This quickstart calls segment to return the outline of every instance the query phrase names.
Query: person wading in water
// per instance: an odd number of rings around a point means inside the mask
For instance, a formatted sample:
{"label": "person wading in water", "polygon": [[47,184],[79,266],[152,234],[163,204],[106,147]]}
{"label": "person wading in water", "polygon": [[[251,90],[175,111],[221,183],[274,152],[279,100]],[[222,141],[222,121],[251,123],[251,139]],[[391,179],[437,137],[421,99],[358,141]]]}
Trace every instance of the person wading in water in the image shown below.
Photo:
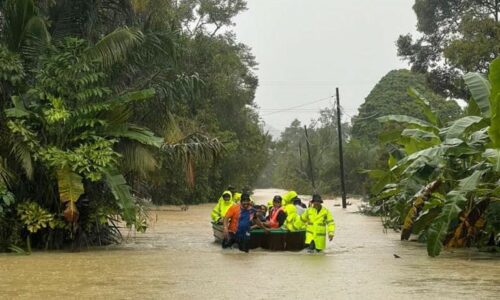
{"label": "person wading in water", "polygon": [[250,195],[247,193],[242,193],[240,204],[235,204],[229,208],[224,218],[223,226],[224,239],[222,243],[222,248],[230,248],[236,242],[240,251],[249,252],[250,231],[253,219],[259,226],[264,226],[257,217],[254,220],[255,209],[250,204]]}
{"label": "person wading in water", "polygon": [[300,217],[303,222],[307,225],[306,230],[306,239],[305,243],[309,252],[320,252],[326,248],[326,237],[327,233],[330,241],[334,238],[335,224],[331,212],[327,208],[322,206],[323,201],[320,195],[315,194],[312,198],[312,207],[309,207]]}

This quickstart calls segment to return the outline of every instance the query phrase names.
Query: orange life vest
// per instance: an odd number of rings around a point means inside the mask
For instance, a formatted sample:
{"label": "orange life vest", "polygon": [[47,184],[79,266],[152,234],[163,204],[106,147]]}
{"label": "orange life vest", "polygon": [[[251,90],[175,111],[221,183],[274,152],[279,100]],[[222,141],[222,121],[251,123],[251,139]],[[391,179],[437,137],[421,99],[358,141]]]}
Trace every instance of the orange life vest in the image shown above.
{"label": "orange life vest", "polygon": [[277,219],[279,214],[279,212],[283,212],[284,211],[283,207],[278,208],[280,209],[276,209],[274,208],[272,209],[269,221],[271,229],[272,228],[279,228],[279,223]]}

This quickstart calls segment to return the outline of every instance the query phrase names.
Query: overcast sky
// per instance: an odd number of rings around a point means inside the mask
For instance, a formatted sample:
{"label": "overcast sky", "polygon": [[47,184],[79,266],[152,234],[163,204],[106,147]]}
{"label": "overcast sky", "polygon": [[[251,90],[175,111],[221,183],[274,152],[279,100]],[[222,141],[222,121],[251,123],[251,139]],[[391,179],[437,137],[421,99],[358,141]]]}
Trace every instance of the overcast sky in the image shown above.
{"label": "overcast sky", "polygon": [[[392,69],[407,68],[407,64],[397,57],[395,42],[399,34],[415,33],[416,18],[412,9],[413,0],[248,0],[248,10],[236,18],[235,31],[239,41],[250,46],[259,64],[257,72],[260,84],[257,91],[256,102],[261,109],[260,115],[275,136],[296,118],[308,124],[311,119],[319,117],[319,109],[331,105],[331,100],[317,101],[334,95],[336,86],[340,88],[341,106],[345,107],[346,118],[357,114],[357,109],[377,82]],[[283,112],[278,111],[316,101],[315,103]]]}

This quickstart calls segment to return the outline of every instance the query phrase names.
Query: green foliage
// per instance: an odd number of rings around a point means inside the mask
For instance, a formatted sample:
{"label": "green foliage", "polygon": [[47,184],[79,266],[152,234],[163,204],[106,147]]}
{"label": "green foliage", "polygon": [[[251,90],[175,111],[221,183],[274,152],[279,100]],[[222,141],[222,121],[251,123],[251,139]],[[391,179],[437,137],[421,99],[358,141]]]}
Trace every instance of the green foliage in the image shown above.
{"label": "green foliage", "polygon": [[[406,70],[393,70],[383,77],[366,98],[364,103],[360,106],[358,115],[352,119],[352,132],[353,138],[370,141],[376,144],[377,138],[382,131],[382,126],[374,121],[378,118],[380,118],[390,115],[405,115],[414,119],[408,120],[414,123],[421,123],[420,127],[438,126],[438,121],[445,123],[455,119],[461,114],[461,110],[456,102],[452,100],[446,100],[432,92],[423,75]],[[420,122],[424,118],[428,120]]]}
{"label": "green foliage", "polygon": [[[321,116],[308,127],[308,131],[313,169],[313,174],[311,174],[309,163],[304,129],[298,120],[293,121],[291,125],[283,132],[280,139],[271,144],[272,154],[272,160],[276,163],[267,168],[261,180],[261,185],[280,186],[306,194],[315,192],[312,183],[312,176],[315,178],[316,192],[332,194],[340,194],[340,178],[338,154],[338,146],[336,110],[330,109],[321,110]],[[361,195],[367,193],[366,188],[367,175],[359,171],[375,165],[376,161],[371,160],[376,151],[376,147],[370,147],[358,140],[349,139],[350,126],[344,122],[342,129],[343,130],[344,148],[345,184],[348,193]]]}
{"label": "green foliage", "polygon": [[488,131],[490,139],[494,148],[500,149],[500,59],[498,58],[491,63],[490,68],[489,79],[491,83],[491,90],[489,98],[490,107],[491,113],[491,117],[490,126]]}
{"label": "green foliage", "polygon": [[50,227],[55,228],[57,223],[55,221],[54,215],[50,213],[45,209],[41,207],[35,202],[27,202],[17,205],[17,213],[20,218],[21,222],[25,225],[27,230],[31,233],[37,233],[40,229]]}
{"label": "green foliage", "polygon": [[131,225],[135,223],[136,218],[135,209],[134,199],[130,192],[130,187],[123,176],[115,171],[110,172],[105,174],[105,181],[112,193],[120,208],[122,217],[126,221],[127,225]]}
{"label": "green foliage", "polygon": [[2,13],[4,16],[5,28],[1,31],[4,31],[4,38],[6,43],[10,50],[15,51],[19,51],[30,40],[42,41],[46,43],[50,41],[50,36],[46,27],[46,24],[42,17],[39,16],[38,10],[33,0],[7,0],[4,5],[4,9]]}
{"label": "green foliage", "polygon": [[232,18],[246,8],[246,1],[222,1],[218,0],[180,1],[175,5],[169,1],[126,1],[118,9],[109,3],[93,4],[87,1],[58,1],[8,0],[0,10],[0,137],[5,143],[0,146],[0,176],[2,217],[0,221],[0,249],[5,250],[11,245],[19,245],[25,223],[20,223],[18,212],[24,206],[15,206],[12,199],[30,199],[64,224],[55,229],[40,230],[28,236],[28,247],[32,241],[37,248],[60,248],[69,241],[81,244],[104,244],[119,241],[121,236],[116,223],[122,221],[140,231],[146,230],[147,226],[144,200],[149,198],[156,203],[195,203],[215,200],[221,189],[230,184],[240,187],[252,186],[268,159],[267,146],[270,138],[264,134],[254,102],[257,79],[253,71],[256,64],[249,48],[237,42],[230,31],[221,29],[232,25]]}
{"label": "green foliage", "polygon": [[[400,36],[397,42],[398,50],[398,55],[406,60],[411,64],[412,70],[425,74],[433,90],[442,95],[465,99],[468,97],[462,79],[462,74],[470,72],[477,72],[486,73],[491,59],[498,56],[500,52],[500,26],[498,16],[500,9],[500,3],[495,0],[473,1],[450,1],[416,0],[413,8],[417,17],[417,29],[419,33],[419,37],[415,39],[409,34]],[[480,106],[484,113],[486,106]],[[474,93],[474,89],[469,89],[470,93]],[[482,102],[479,97],[476,101]]]}
{"label": "green foliage", "polygon": [[82,177],[77,174],[73,172],[67,167],[67,168],[57,170],[57,176],[59,193],[60,201],[66,205],[65,216],[68,221],[73,222],[77,220],[78,211],[76,207],[76,203],[83,192],[84,194],[84,188],[82,182]]}
{"label": "green foliage", "polygon": [[469,73],[464,76],[464,80],[469,89],[473,99],[473,103],[478,106],[482,114],[490,113],[489,104],[489,98],[491,86],[487,78],[483,74],[477,73]]}
{"label": "green foliage", "polygon": [[13,84],[17,84],[21,82],[25,75],[23,66],[22,62],[17,54],[10,52],[7,48],[0,44],[0,80],[3,81],[9,82]]}
{"label": "green foliage", "polygon": [[5,186],[0,183],[0,218],[2,217],[6,209],[10,207],[11,205],[15,203],[15,199],[14,195],[10,192],[9,192]]}
{"label": "green foliage", "polygon": [[[383,189],[378,189],[371,201],[373,209],[392,219],[384,225],[399,229],[403,224],[403,217],[414,219],[414,225],[406,222],[403,227],[426,239],[429,256],[438,256],[444,247],[460,247],[474,245],[480,246],[492,241],[489,237],[498,235],[498,226],[488,224],[489,220],[495,224],[496,220],[490,208],[493,199],[498,199],[497,184],[500,179],[498,150],[490,147],[496,147],[494,141],[495,127],[492,110],[498,102],[491,94],[495,91],[495,69],[497,65],[496,61],[491,64],[489,83],[485,83],[483,76],[476,74],[466,75],[466,82],[473,90],[472,95],[481,99],[470,102],[481,110],[477,110],[482,116],[474,115],[461,118],[450,123],[448,127],[439,128],[439,136],[435,135],[436,127],[422,126],[421,122],[403,116],[391,116],[378,119],[382,121],[391,121],[406,124],[406,133],[392,140],[394,146],[401,145],[398,153],[403,154],[396,162],[391,162],[388,170],[371,171],[375,173],[390,173],[391,176],[379,177],[379,186],[385,185]],[[442,181],[438,191],[433,191],[432,197],[422,197],[416,191],[432,181]],[[419,128],[418,133],[412,131],[411,137],[414,147],[408,148],[408,133],[414,126]],[[426,140],[414,137],[425,137],[432,139],[432,144],[426,144]],[[489,99],[488,110],[484,109],[485,99]],[[402,234],[402,240],[409,237]]]}

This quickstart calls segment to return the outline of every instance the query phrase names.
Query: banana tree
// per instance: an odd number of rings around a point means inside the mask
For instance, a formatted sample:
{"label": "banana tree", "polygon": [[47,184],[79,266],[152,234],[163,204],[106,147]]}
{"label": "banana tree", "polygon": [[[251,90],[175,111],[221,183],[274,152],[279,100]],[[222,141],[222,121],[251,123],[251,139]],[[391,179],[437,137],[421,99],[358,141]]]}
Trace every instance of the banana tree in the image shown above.
{"label": "banana tree", "polygon": [[[402,228],[401,239],[408,239],[411,233],[420,234],[421,238],[427,241],[428,255],[438,256],[443,246],[453,247],[480,244],[484,239],[494,240],[499,228],[488,225],[488,220],[496,220],[497,216],[491,211],[497,211],[498,200],[499,160],[498,149],[499,133],[498,129],[500,122],[498,110],[500,78],[499,74],[500,60],[495,60],[490,67],[489,81],[479,74],[469,74],[464,77],[473,97],[467,110],[468,115],[452,122],[443,127],[422,98],[414,90],[409,91],[422,106],[426,120],[420,120],[404,116],[388,116],[379,118],[379,122],[404,124],[403,128],[399,127],[395,134],[385,134],[404,156],[396,161],[391,155],[389,172],[397,179],[384,187],[374,200],[394,204],[390,210],[398,210],[400,214],[399,223]],[[413,196],[409,196],[409,191],[420,191]],[[404,209],[395,205],[394,203],[404,203]]]}

